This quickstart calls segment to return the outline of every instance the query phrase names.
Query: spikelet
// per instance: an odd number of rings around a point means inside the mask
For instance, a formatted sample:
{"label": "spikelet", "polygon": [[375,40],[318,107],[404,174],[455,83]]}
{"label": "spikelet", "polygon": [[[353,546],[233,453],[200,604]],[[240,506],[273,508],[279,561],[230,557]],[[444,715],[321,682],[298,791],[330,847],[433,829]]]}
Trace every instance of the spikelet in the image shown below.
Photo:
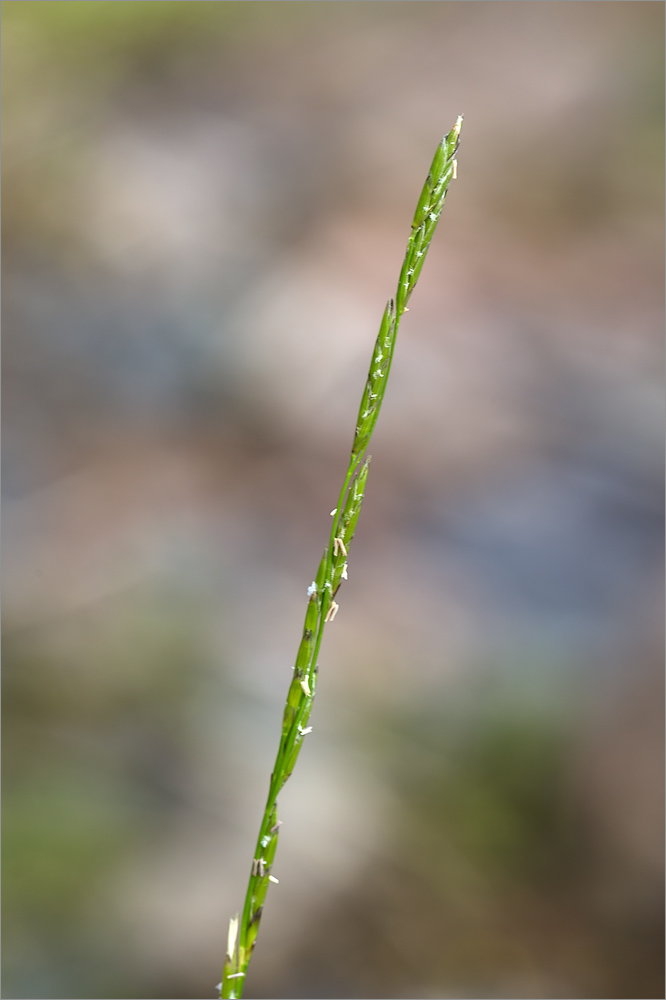
{"label": "spikelet", "polygon": [[370,461],[366,453],[379,413],[388,381],[399,324],[420,273],[452,179],[456,177],[456,157],[462,120],[460,115],[453,128],[439,144],[417,205],[395,296],[386,305],[376,341],[356,423],[349,465],[336,507],[330,512],[333,519],[329,540],[314,580],[307,589],[308,602],[301,641],[295,662],[283,717],[280,745],[271,778],[268,799],[252,863],[242,918],[234,917],[230,922],[223,979],[219,987],[221,998],[241,998],[248,965],[255,945],[268,886],[279,881],[271,872],[281,822],[277,818],[277,795],[292,772],[304,739],[311,729],[307,724],[316,692],[318,666],[317,660],[325,625],[334,621],[339,609],[335,594],[347,576],[348,552],[355,530],[364,496]]}

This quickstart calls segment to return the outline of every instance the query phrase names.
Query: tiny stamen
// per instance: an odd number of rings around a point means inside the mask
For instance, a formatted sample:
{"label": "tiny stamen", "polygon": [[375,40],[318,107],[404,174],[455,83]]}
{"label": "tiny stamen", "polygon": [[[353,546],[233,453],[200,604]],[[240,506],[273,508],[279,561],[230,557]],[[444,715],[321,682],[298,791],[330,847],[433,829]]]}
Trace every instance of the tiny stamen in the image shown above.
{"label": "tiny stamen", "polygon": [[238,914],[234,917],[230,918],[228,934],[227,951],[227,956],[230,961],[234,960],[239,921]]}
{"label": "tiny stamen", "polygon": [[340,551],[343,551],[346,556],[347,553],[344,544],[341,538],[335,537],[333,541],[333,550],[334,556],[338,555]]}
{"label": "tiny stamen", "polygon": [[326,622],[333,621],[337,613],[339,606],[334,600],[328,610],[324,620]]}

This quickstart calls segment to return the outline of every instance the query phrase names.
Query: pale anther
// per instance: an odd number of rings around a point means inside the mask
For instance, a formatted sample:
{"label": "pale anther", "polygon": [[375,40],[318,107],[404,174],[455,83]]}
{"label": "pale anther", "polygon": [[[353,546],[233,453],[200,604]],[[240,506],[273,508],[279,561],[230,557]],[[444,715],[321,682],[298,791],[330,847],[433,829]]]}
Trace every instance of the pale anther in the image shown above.
{"label": "pale anther", "polygon": [[227,957],[232,961],[234,957],[239,921],[238,914],[234,917],[230,918],[228,934],[227,951]]}
{"label": "pale anther", "polygon": [[334,556],[336,556],[341,552],[346,558],[347,554],[347,551],[344,543],[342,539],[343,538],[335,537],[333,541],[333,546]]}
{"label": "pale anther", "polygon": [[300,685],[304,693],[307,697],[311,697],[311,692],[308,684],[307,677],[300,681]]}
{"label": "pale anther", "polygon": [[332,603],[328,610],[324,620],[326,622],[333,621],[337,613],[339,606],[336,602],[332,602]]}

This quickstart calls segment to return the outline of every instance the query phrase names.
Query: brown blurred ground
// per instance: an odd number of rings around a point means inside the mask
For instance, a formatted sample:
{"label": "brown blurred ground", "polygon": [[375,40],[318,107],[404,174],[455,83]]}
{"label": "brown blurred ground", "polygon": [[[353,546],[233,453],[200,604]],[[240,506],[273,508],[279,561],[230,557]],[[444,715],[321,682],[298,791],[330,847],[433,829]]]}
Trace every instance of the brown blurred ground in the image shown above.
{"label": "brown blurred ground", "polygon": [[320,556],[383,303],[394,289],[416,197],[437,140],[465,112],[459,172],[399,342],[339,618],[327,634],[313,734],[281,802],[284,831],[246,997],[663,997],[663,4],[638,2],[44,3],[4,1],[3,18],[4,638],[4,996],[11,997],[207,997],[220,977],[228,916],[240,907],[309,583]]}

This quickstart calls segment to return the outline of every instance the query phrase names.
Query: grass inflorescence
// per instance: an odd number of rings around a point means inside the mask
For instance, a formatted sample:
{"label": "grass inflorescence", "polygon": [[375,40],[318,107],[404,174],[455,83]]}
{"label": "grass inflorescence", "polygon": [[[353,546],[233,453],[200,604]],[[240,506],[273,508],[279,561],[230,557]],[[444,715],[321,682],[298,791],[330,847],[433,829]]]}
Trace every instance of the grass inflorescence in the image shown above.
{"label": "grass inflorescence", "polygon": [[269,883],[278,881],[271,872],[277,847],[280,822],[277,817],[277,797],[293,770],[304,740],[310,729],[307,725],[316,692],[319,652],[326,624],[334,619],[338,609],[336,598],[341,582],[347,578],[347,557],[360,512],[370,463],[367,451],[381,407],[391,366],[399,323],[419,276],[443,206],[450,182],[456,175],[456,157],[462,120],[460,115],[454,126],[438,146],[417,206],[395,296],[387,303],[377,337],[356,423],[349,464],[335,509],[331,513],[333,519],[329,539],[314,580],[308,588],[308,601],[303,631],[284,710],[279,748],[270,781],[269,792],[250,871],[248,887],[242,914],[231,917],[220,998],[241,998],[248,966],[256,941]]}

